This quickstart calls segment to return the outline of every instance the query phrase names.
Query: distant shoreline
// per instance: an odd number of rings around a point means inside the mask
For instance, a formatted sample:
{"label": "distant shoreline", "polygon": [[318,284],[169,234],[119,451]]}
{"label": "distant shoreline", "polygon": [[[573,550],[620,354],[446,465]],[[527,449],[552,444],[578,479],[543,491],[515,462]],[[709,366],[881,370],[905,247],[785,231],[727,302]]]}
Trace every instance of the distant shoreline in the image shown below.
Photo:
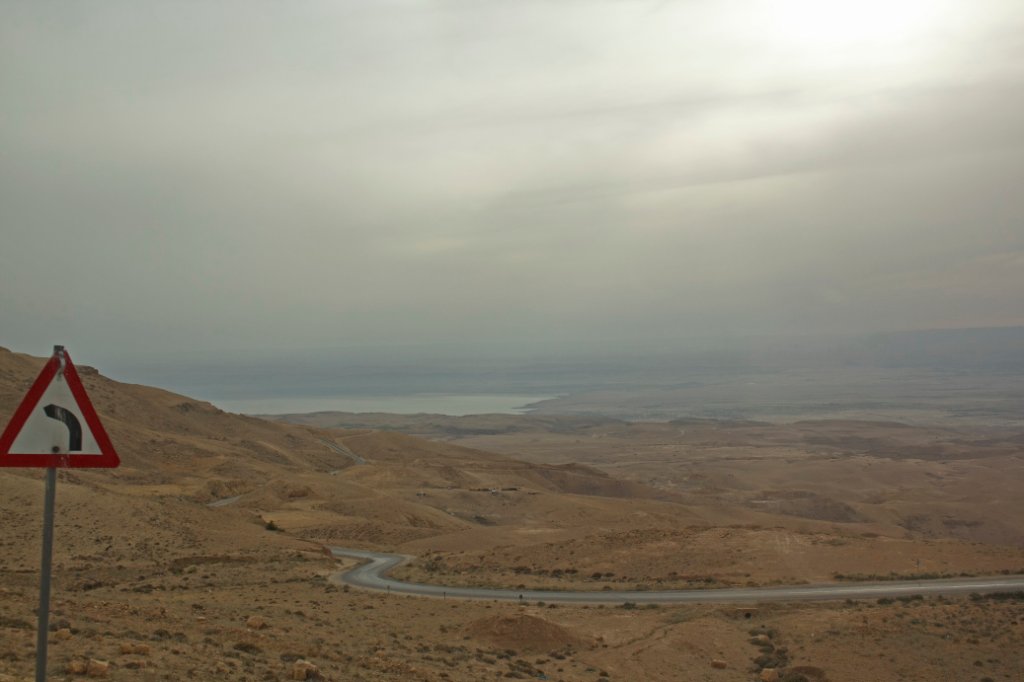
{"label": "distant shoreline", "polygon": [[214,404],[225,411],[254,415],[271,415],[328,412],[412,414],[441,414],[451,416],[463,416],[475,414],[528,414],[538,402],[551,400],[554,396],[511,394],[468,394],[423,393],[410,395],[378,396],[313,396],[215,400]]}

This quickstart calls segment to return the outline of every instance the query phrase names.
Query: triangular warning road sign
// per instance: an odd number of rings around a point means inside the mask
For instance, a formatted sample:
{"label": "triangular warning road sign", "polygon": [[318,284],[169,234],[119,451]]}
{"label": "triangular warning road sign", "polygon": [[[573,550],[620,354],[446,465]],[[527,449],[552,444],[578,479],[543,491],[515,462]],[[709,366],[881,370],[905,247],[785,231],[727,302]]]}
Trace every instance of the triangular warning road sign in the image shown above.
{"label": "triangular warning road sign", "polygon": [[58,347],[20,404],[0,438],[0,467],[110,468],[119,466],[120,460],[87,395],[76,370],[65,350]]}

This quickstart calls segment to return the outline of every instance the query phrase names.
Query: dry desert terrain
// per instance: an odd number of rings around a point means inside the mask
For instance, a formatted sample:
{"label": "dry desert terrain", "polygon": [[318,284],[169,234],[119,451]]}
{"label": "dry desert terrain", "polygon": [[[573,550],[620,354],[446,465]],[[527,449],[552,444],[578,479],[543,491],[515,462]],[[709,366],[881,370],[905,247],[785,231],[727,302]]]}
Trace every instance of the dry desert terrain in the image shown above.
{"label": "dry desert terrain", "polygon": [[[222,412],[210,404],[149,387],[118,383],[79,365],[84,382],[122,458],[120,469],[61,471],[58,485],[50,666],[53,679],[198,680],[687,680],[1016,680],[1024,678],[1024,601],[1021,595],[890,599],[826,603],[672,606],[515,604],[397,596],[350,589],[336,580],[346,565],[323,550],[332,545],[403,553],[416,557],[399,575],[436,583],[618,590],[843,581],[873,578],[1014,573],[1024,571],[1024,509],[1018,493],[1024,478],[1024,434],[1005,427],[918,427],[895,423],[819,421],[778,424],[700,420],[642,423],[583,417],[478,416],[464,417],[317,414],[272,421]],[[40,471],[0,470],[0,501],[6,530],[0,541],[0,680],[32,678],[43,490]],[[6,423],[43,360],[0,350],[0,418]]]}

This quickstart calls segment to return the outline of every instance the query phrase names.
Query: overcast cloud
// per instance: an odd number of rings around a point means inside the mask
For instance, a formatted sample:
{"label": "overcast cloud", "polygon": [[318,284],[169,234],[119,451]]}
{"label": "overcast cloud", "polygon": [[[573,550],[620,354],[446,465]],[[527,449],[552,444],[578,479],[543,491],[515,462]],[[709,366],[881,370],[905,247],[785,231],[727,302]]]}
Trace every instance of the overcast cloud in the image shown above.
{"label": "overcast cloud", "polygon": [[800,0],[560,1],[132,2],[5,2],[0,14],[0,345],[41,354],[58,341],[82,356],[179,350],[276,349],[419,342],[575,344],[601,337],[613,345],[721,334],[867,331],[1024,324],[1024,8],[1018,0]]}

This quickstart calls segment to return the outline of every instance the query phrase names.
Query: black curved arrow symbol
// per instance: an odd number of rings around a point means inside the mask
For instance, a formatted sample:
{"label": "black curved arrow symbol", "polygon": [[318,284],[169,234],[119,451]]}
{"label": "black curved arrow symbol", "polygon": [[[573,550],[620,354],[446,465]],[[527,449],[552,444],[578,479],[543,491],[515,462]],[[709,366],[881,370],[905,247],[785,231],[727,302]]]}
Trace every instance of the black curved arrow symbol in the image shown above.
{"label": "black curved arrow symbol", "polygon": [[66,425],[69,431],[69,452],[77,451],[81,451],[82,447],[82,430],[81,425],[77,417],[71,412],[64,408],[54,404],[51,404],[44,407],[44,411],[48,417],[60,421]]}

